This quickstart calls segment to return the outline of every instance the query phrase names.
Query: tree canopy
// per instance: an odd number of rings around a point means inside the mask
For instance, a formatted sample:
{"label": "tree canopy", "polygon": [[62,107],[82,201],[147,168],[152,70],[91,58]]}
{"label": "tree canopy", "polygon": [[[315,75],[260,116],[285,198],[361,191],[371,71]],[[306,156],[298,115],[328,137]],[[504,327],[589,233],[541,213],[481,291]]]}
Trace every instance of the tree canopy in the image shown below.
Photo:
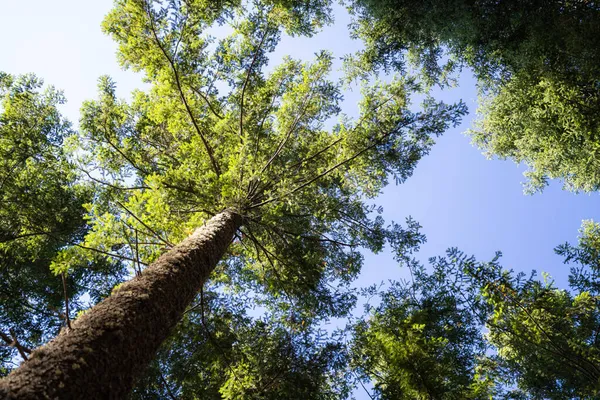
{"label": "tree canopy", "polygon": [[[275,48],[283,32],[307,34],[327,20],[327,7],[317,2],[299,19],[291,4],[255,2],[245,10],[238,4],[223,3],[218,10],[194,3],[121,1],[106,18],[103,28],[120,44],[119,57],[123,65],[142,71],[152,86],[148,93],[136,92],[130,104],[117,100],[111,79],[101,78],[99,99],[84,104],[78,141],[85,155],[81,161],[82,168],[97,179],[100,201],[90,202],[88,221],[93,230],[85,238],[85,246],[99,248],[141,265],[150,263],[166,248],[171,248],[218,211],[231,206],[243,215],[246,221],[231,249],[227,269],[220,269],[214,281],[240,290],[250,288],[262,296],[260,301],[283,307],[286,321],[290,312],[301,313],[293,320],[307,322],[324,315],[339,316],[347,312],[353,299],[335,287],[346,287],[361,269],[359,247],[380,250],[387,235],[393,235],[363,199],[377,195],[391,176],[400,182],[409,177],[419,159],[429,151],[435,137],[460,120],[465,111],[464,104],[448,105],[428,99],[418,113],[409,110],[411,94],[420,88],[412,79],[398,77],[390,82],[364,82],[359,116],[353,119],[341,113],[342,81],[331,79],[332,55],[319,51],[312,63],[286,58],[281,64],[267,71],[268,56]],[[217,41],[203,31],[217,22],[232,25],[234,32]]]}
{"label": "tree canopy", "polygon": [[[346,399],[358,385],[373,399],[590,399],[600,391],[598,259],[600,248],[600,225],[585,221],[578,245],[563,244],[555,250],[572,265],[569,290],[558,288],[550,278],[506,271],[499,256],[482,263],[454,248],[424,267],[413,255],[425,239],[417,222],[409,218],[404,225],[384,220],[374,200],[389,182],[404,183],[444,131],[459,124],[467,109],[463,103],[446,104],[427,94],[432,84],[446,85],[463,65],[473,69],[488,99],[473,140],[488,152],[529,164],[532,191],[544,187],[548,178],[563,178],[571,190],[597,190],[596,143],[598,100],[597,7],[591,2],[420,2],[356,0],[349,5],[356,18],[350,30],[364,41],[364,49],[347,57],[341,74],[334,70],[334,55],[319,49],[312,60],[274,59],[274,53],[284,35],[311,36],[334,19],[329,0],[203,1],[199,0],[116,0],[102,27],[117,43],[120,64],[143,74],[149,90],[133,92],[129,101],[117,98],[115,81],[106,75],[99,79],[97,98],[84,102],[77,129],[58,112],[64,95],[32,75],[0,75],[0,323],[1,395],[7,398],[78,397],[89,386],[100,388],[93,396],[128,394],[132,399]],[[352,285],[363,268],[364,251],[378,252],[389,245],[399,265],[410,272],[410,280],[358,290]],[[352,83],[362,90],[357,116],[345,114],[343,94]],[[354,310],[359,299],[374,298],[360,318]],[[324,330],[326,322],[350,321],[344,329]],[[422,70],[419,74],[407,67],[411,62]],[[26,361],[11,373],[19,357]],[[26,387],[38,369],[38,380]]]}
{"label": "tree canopy", "polygon": [[420,68],[428,81],[445,84],[452,80],[452,73],[465,66],[470,68],[477,78],[485,100],[480,112],[480,122],[471,132],[474,143],[489,155],[525,163],[530,168],[528,190],[537,191],[546,186],[548,179],[560,178],[570,190],[596,191],[598,187],[597,164],[599,93],[600,72],[598,59],[600,19],[600,10],[595,2],[541,1],[464,1],[416,2],[397,0],[376,1],[358,0],[351,3],[356,14],[355,35],[365,39],[365,50],[352,61],[367,71],[371,66],[405,70],[407,61]]}
{"label": "tree canopy", "polygon": [[586,223],[578,246],[566,245],[557,247],[556,252],[566,256],[565,261],[579,263],[572,269],[570,290],[560,289],[546,276],[540,281],[533,272],[530,276],[503,269],[499,262],[499,254],[490,262],[479,262],[456,249],[448,250],[446,257],[432,258],[430,273],[414,261],[410,263],[412,282],[396,283],[380,293],[382,303],[368,311],[368,318],[356,324],[351,354],[355,367],[363,379],[373,381],[375,393],[380,399],[539,399],[593,399],[598,392],[600,361],[598,357],[599,296],[592,286],[596,284],[597,257],[591,260],[585,256],[595,250],[590,244],[598,241],[598,224]]}
{"label": "tree canopy", "polygon": [[88,228],[85,223],[82,204],[91,198],[90,188],[76,183],[76,171],[66,157],[63,143],[73,132],[70,123],[61,116],[57,108],[64,100],[62,94],[51,86],[42,91],[43,82],[31,74],[18,77],[0,73],[0,271],[2,275],[0,297],[2,305],[0,317],[2,343],[10,347],[0,347],[4,374],[14,361],[15,353],[25,360],[32,349],[44,343],[56,334],[67,318],[64,307],[64,294],[71,298],[71,315],[88,305],[81,297],[85,294],[95,301],[105,295],[125,275],[120,265],[101,257],[93,257],[93,263],[73,259],[73,274],[64,282],[50,270],[63,247],[80,243]]}
{"label": "tree canopy", "polygon": [[[359,117],[354,119],[340,114],[343,81],[330,78],[332,55],[319,51],[312,63],[285,58],[280,65],[267,72],[268,55],[275,48],[283,31],[292,34],[309,34],[328,19],[327,4],[312,3],[300,19],[293,3],[220,3],[207,7],[206,3],[119,1],[105,20],[104,29],[120,43],[119,57],[123,65],[143,72],[152,89],[135,93],[130,103],[116,99],[114,82],[108,77],[100,78],[98,99],[83,104],[79,130],[70,136],[67,145],[81,181],[93,189],[92,199],[84,204],[89,231],[74,245],[63,245],[51,264],[53,272],[71,275],[81,261],[91,264],[98,253],[107,256],[139,274],[161,254],[221,210],[232,209],[244,218],[225,259],[212,276],[210,292],[249,293],[256,305],[266,308],[271,320],[261,329],[273,335],[274,358],[281,347],[300,352],[296,369],[328,349],[303,351],[301,342],[287,336],[308,331],[319,320],[348,315],[356,297],[348,288],[363,264],[359,246],[378,252],[386,241],[404,233],[399,225],[388,229],[364,199],[377,195],[391,176],[400,183],[410,175],[419,159],[429,151],[434,137],[458,122],[465,111],[464,104],[448,105],[427,98],[420,112],[409,110],[411,94],[420,90],[417,81],[402,76],[390,81],[363,82]],[[247,384],[256,391],[257,382],[241,383],[233,371],[260,367],[247,356],[227,365],[236,379],[223,381],[220,393],[245,393]],[[234,31],[218,41],[203,31],[217,23],[228,23]],[[204,324],[204,309],[199,316],[188,320],[196,326]]]}

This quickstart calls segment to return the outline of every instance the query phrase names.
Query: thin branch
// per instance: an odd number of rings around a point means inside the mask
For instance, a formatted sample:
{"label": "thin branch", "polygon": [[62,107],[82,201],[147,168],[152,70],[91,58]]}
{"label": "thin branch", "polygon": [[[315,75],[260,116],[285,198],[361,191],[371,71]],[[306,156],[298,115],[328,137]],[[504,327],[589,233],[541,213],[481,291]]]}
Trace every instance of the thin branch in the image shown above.
{"label": "thin branch", "polygon": [[354,373],[356,378],[360,384],[363,389],[370,399],[375,400],[375,399],[368,389],[365,386],[362,381],[354,371],[353,374]]}
{"label": "thin branch", "polygon": [[211,103],[209,99],[199,90],[194,87],[190,86],[191,90],[200,96],[205,102],[209,108],[212,113],[218,118],[222,120],[223,118],[224,120],[224,116],[218,113]]}
{"label": "thin branch", "polygon": [[50,236],[54,233],[61,233],[57,231],[50,231],[48,232],[35,232],[17,235],[13,235],[8,237],[5,237],[0,239],[0,243],[4,243],[19,239],[37,236]]}
{"label": "thin branch", "polygon": [[248,226],[245,226],[248,232],[248,236],[253,244],[254,244],[258,260],[262,264],[260,258],[259,247],[263,251],[266,257],[269,262],[277,280],[279,282],[284,293],[288,298],[291,304],[295,307],[294,301],[287,291],[283,285],[282,279],[277,270],[274,263],[270,257],[270,255],[274,255],[264,247],[252,232]]}
{"label": "thin branch", "polygon": [[[376,233],[375,230],[368,226],[363,223],[340,209],[338,209],[335,211],[345,217],[345,219],[349,221],[349,222],[361,227],[361,228],[374,234]],[[343,221],[343,218],[339,220]]]}
{"label": "thin branch", "polygon": [[117,152],[135,169],[140,172],[144,175],[148,175],[149,171],[145,170],[144,168],[140,167],[116,145],[110,140],[108,134],[108,130],[106,126],[106,121],[103,121],[103,126],[104,130],[103,133],[106,143],[107,143]]}
{"label": "thin branch", "polygon": [[31,349],[21,344],[17,338],[13,330],[12,329],[9,331],[11,336],[9,336],[4,333],[0,331],[0,337],[6,344],[4,345],[11,347],[16,348],[19,353],[23,359],[23,360],[27,360],[28,358],[27,354],[29,354],[33,351]]}
{"label": "thin branch", "polygon": [[233,376],[235,380],[239,382],[238,376],[237,375],[232,367],[232,362],[218,343],[213,337],[207,325],[205,320],[204,301],[204,290],[202,286],[200,289],[200,296],[201,318],[201,322],[206,332],[209,339],[218,350],[220,351],[224,358],[228,368]]}
{"label": "thin branch", "polygon": [[[127,227],[133,231],[140,233],[149,237],[148,241],[149,239],[156,238],[156,234],[139,228],[129,223],[123,219],[121,219],[120,222]],[[163,241],[157,238],[157,242],[151,242],[153,241],[145,242],[138,243],[144,245],[159,246],[165,246],[170,247]],[[126,245],[127,243],[120,242],[114,244],[118,245]]]}
{"label": "thin branch", "polygon": [[256,62],[260,53],[265,40],[269,31],[268,26],[263,33],[261,40],[256,50],[250,66],[249,67],[246,74],[246,78],[243,85],[241,94],[240,107],[239,132],[240,137],[242,136],[243,132],[244,101],[245,92],[250,79],[250,76],[254,68]]}
{"label": "thin branch", "polygon": [[167,188],[172,189],[178,190],[186,193],[191,194],[198,196],[199,194],[197,191],[192,188],[186,188],[181,186],[163,182],[162,185]]}
{"label": "thin branch", "polygon": [[354,248],[358,246],[350,243],[341,242],[328,237],[328,236],[321,232],[320,232],[313,228],[310,229],[319,236],[310,236],[302,235],[266,224],[254,218],[248,217],[249,220],[270,230],[279,235],[286,244],[290,244],[284,236],[287,235],[293,238],[299,237],[303,239],[314,241],[325,242],[333,244],[339,247],[347,247]]}
{"label": "thin branch", "polygon": [[115,201],[115,202],[136,220],[141,224],[147,229],[156,237],[169,247],[174,247],[174,245],[167,240],[163,238],[155,231],[146,224],[132,212],[126,207],[121,203],[119,201]]}
{"label": "thin branch", "polygon": [[[137,254],[136,250],[137,246],[137,230],[136,233],[136,247],[134,248],[133,244],[132,244],[128,233],[126,229],[126,225],[128,227],[130,226],[124,223],[120,226],[122,226],[122,233],[133,256],[136,256]],[[133,269],[137,277],[140,274],[136,268],[136,262],[134,261],[133,260],[132,265]]]}
{"label": "thin branch", "polygon": [[141,271],[141,267],[139,255],[139,247],[138,232],[136,228],[135,231],[135,256],[137,264],[138,271],[138,275],[141,275],[142,269]]}
{"label": "thin branch", "polygon": [[[266,120],[274,106],[276,100],[279,96],[279,93],[285,79],[286,78],[282,78],[279,82],[277,89],[274,93],[271,101],[269,106],[266,110],[260,123],[259,128],[257,131],[256,145],[255,147],[253,159],[256,159],[256,157],[260,148],[260,134],[264,128],[264,124]],[[254,174],[254,167],[252,172]]]}
{"label": "thin branch", "polygon": [[383,135],[380,139],[355,154],[351,157],[342,161],[341,161],[320,174],[301,185],[286,193],[284,195],[272,198],[251,206],[249,209],[257,208],[275,201],[277,201],[301,190],[307,186],[327,175],[336,169],[352,161],[366,152],[370,150],[376,146],[381,144],[383,141],[385,139],[392,134],[396,130],[391,130]]}
{"label": "thin branch", "polygon": [[[324,148],[311,156],[298,162],[289,167],[290,170],[300,166],[305,163],[317,157],[332,147],[336,145],[343,140],[343,137],[340,137],[329,145]],[[351,129],[350,133],[354,133],[358,128],[362,126],[362,125],[366,119],[367,113],[365,113],[360,119],[356,125]],[[393,99],[390,97],[381,103],[371,109],[370,112],[374,112]]]}
{"label": "thin branch", "polygon": [[[225,118],[218,114],[215,110],[210,102],[207,98],[202,92],[191,86],[190,85],[190,89],[196,93],[205,101],[209,108],[217,118],[222,119]],[[182,41],[183,35],[189,15],[186,15],[182,23],[182,27],[180,29],[180,34],[177,42],[175,46],[174,56],[174,60],[177,56],[177,55],[181,41]]]}
{"label": "thin branch", "polygon": [[71,329],[70,319],[69,312],[69,300],[67,291],[66,276],[64,272],[61,275],[63,288],[63,292],[65,304],[65,321],[68,328],[69,329]]}
{"label": "thin branch", "polygon": [[[123,260],[135,262],[136,260],[133,259],[129,257],[114,253],[109,252],[95,248],[83,245],[76,243],[69,243],[72,245],[76,246],[85,250],[88,250],[96,252],[100,254]],[[142,262],[141,264],[145,266],[149,265]]]}
{"label": "thin branch", "polygon": [[[248,225],[246,225],[248,236],[253,243],[257,249],[257,257],[259,253],[258,246],[262,250],[270,264],[277,280],[280,284],[282,290],[294,308],[296,307],[292,296],[288,293],[283,284],[283,280],[279,274],[271,257],[279,262],[283,265],[290,267],[291,272],[296,270],[289,265],[289,264],[267,249],[263,246],[250,229]],[[303,282],[309,284],[306,280],[305,276],[297,272],[296,275]],[[265,231],[270,234],[269,230]]]}
{"label": "thin branch", "polygon": [[[286,171],[290,172],[291,174],[295,174],[302,165],[318,157],[342,141],[345,137],[340,137],[314,154],[290,166],[286,167]],[[268,183],[257,193],[261,193],[271,188],[277,184],[282,181],[286,174],[284,174],[276,180]],[[358,122],[351,130],[351,134],[364,124],[363,123],[366,119],[367,113],[365,113]],[[373,112],[380,108],[392,100],[392,96],[381,103],[371,109],[370,112]],[[248,196],[249,199],[254,199],[254,190],[251,195]]]}
{"label": "thin branch", "polygon": [[154,17],[147,3],[144,0],[144,3],[148,17],[150,21],[150,27],[157,45],[167,60],[173,72],[177,87],[185,108],[197,133],[201,139],[201,140],[210,159],[214,171],[218,177],[222,174],[214,156],[213,151],[207,139],[203,134],[189,105],[183,90],[179,74],[174,62],[168,54],[166,50],[163,46],[159,37],[158,36],[154,26]]}
{"label": "thin branch", "polygon": [[316,153],[288,167],[288,170],[293,170],[300,167],[304,164],[314,159],[330,149],[332,147],[336,145],[342,141],[344,137],[340,137]]}
{"label": "thin branch", "polygon": [[168,383],[164,377],[164,376],[161,370],[160,373],[160,377],[163,384],[167,392],[167,393],[172,400],[177,400],[177,398],[172,392],[168,384]]}
{"label": "thin branch", "polygon": [[176,60],[179,49],[180,44],[182,40],[189,15],[189,9],[188,11],[184,18],[183,19],[180,30],[180,33],[174,49],[173,58]]}
{"label": "thin branch", "polygon": [[8,180],[22,163],[26,162],[27,160],[30,156],[28,155],[20,161],[16,161],[12,167],[11,167],[6,176],[5,176],[0,184],[0,192],[3,190],[4,186]]}
{"label": "thin branch", "polygon": [[276,150],[265,165],[261,170],[259,174],[262,175],[269,167],[272,163],[278,156],[281,152],[302,118],[303,118],[306,113],[307,108],[307,104],[313,97],[314,93],[311,93],[311,95],[305,97],[301,106],[302,112],[295,119],[290,128],[285,136],[280,142]]}
{"label": "thin branch", "polygon": [[146,186],[128,187],[123,187],[112,184],[93,177],[88,171],[80,167],[80,171],[84,172],[88,177],[90,179],[93,181],[98,183],[112,188],[118,190],[130,191],[131,190],[141,190],[148,189],[150,188]]}

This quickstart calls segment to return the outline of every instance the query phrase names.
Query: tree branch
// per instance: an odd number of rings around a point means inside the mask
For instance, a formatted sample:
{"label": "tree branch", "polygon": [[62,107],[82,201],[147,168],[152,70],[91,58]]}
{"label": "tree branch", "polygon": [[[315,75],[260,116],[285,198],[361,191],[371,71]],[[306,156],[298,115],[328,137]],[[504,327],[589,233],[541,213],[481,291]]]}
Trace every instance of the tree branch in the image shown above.
{"label": "tree branch", "polygon": [[9,336],[4,333],[0,331],[0,338],[4,341],[6,346],[12,347],[17,349],[23,360],[27,360],[28,358],[27,354],[29,354],[33,351],[31,349],[21,344],[17,338],[13,330],[9,330],[11,336]]}
{"label": "tree branch", "polygon": [[250,206],[249,209],[254,209],[289,196],[290,195],[302,189],[316,181],[327,175],[336,169],[352,161],[366,152],[379,145],[389,136],[395,131],[395,129],[386,133],[379,139],[370,145],[356,153],[351,157],[339,162],[322,173],[313,178],[297,187],[291,190],[283,195],[269,199],[257,204]]}
{"label": "tree branch", "polygon": [[118,201],[114,201],[137,221],[141,224],[147,229],[156,237],[169,247],[174,247],[174,245],[167,240],[163,238],[155,231],[146,224],[132,212],[126,207],[121,203]]}
{"label": "tree branch", "polygon": [[269,167],[272,163],[278,156],[296,128],[298,124],[301,119],[306,113],[307,104],[313,97],[314,93],[311,93],[311,95],[304,98],[303,102],[301,106],[302,112],[295,119],[291,126],[286,135],[280,142],[276,150],[265,165],[260,171],[259,175],[262,175]]}
{"label": "tree branch", "polygon": [[244,103],[244,99],[245,93],[251,74],[253,70],[259,54],[269,31],[268,26],[263,33],[261,40],[256,50],[250,66],[247,71],[246,78],[243,85],[241,94],[240,107],[239,131],[239,135],[242,136],[243,130]]}
{"label": "tree branch", "polygon": [[156,32],[154,25],[154,18],[152,12],[145,0],[144,3],[148,17],[150,21],[150,27],[157,45],[167,60],[173,72],[177,88],[186,110],[197,133],[201,139],[209,157],[214,171],[218,177],[222,174],[214,156],[213,151],[206,138],[203,134],[189,105],[183,90],[179,74],[174,62],[168,54],[166,50],[163,46]]}
{"label": "tree branch", "polygon": [[164,377],[164,376],[161,370],[160,373],[160,377],[163,384],[167,392],[167,393],[171,399],[172,400],[177,400],[177,398],[172,392],[168,384],[168,383]]}
{"label": "tree branch", "polygon": [[71,326],[69,312],[69,300],[67,291],[66,278],[64,271],[61,275],[63,288],[63,292],[65,303],[65,319],[66,325],[68,329],[71,329]]}
{"label": "tree branch", "polygon": [[78,168],[87,175],[89,179],[102,185],[110,187],[114,189],[124,191],[149,189],[150,188],[146,186],[126,187],[121,187],[101,180],[93,177],[88,171],[82,168]]}
{"label": "tree branch", "polygon": [[224,120],[224,116],[218,113],[213,106],[207,97],[199,90],[194,87],[190,86],[191,90],[201,97],[207,105],[212,113],[218,118],[222,120],[223,118]]}

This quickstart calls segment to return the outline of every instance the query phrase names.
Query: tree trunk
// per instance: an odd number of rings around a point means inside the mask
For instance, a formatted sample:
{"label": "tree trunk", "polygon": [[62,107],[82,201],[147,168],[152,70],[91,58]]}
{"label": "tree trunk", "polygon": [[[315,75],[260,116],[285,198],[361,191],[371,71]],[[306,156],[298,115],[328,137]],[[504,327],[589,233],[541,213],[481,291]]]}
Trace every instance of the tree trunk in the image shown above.
{"label": "tree trunk", "polygon": [[47,344],[34,351],[29,359],[0,382],[0,399],[85,399],[124,399],[133,387],[134,381],[144,370],[155,355],[158,348],[181,318],[185,310],[222,257],[242,222],[240,215],[228,210],[215,216],[182,243],[163,255],[140,275],[125,283],[109,297],[95,306],[72,323],[72,329],[62,333]]}

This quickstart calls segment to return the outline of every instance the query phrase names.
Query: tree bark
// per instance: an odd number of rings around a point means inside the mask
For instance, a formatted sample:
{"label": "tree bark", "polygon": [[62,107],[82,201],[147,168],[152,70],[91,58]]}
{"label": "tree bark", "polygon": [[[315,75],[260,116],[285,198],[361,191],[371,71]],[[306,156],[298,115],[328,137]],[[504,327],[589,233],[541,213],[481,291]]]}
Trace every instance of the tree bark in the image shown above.
{"label": "tree bark", "polygon": [[32,352],[30,358],[8,376],[0,381],[0,399],[64,399],[124,399],[132,389],[135,380],[151,361],[160,345],[167,337],[221,258],[234,237],[235,232],[242,224],[242,216],[232,211],[227,210],[210,219],[207,224],[174,248],[163,255],[140,275],[123,284],[106,299],[95,306],[72,323],[72,329],[66,330],[47,344]]}

